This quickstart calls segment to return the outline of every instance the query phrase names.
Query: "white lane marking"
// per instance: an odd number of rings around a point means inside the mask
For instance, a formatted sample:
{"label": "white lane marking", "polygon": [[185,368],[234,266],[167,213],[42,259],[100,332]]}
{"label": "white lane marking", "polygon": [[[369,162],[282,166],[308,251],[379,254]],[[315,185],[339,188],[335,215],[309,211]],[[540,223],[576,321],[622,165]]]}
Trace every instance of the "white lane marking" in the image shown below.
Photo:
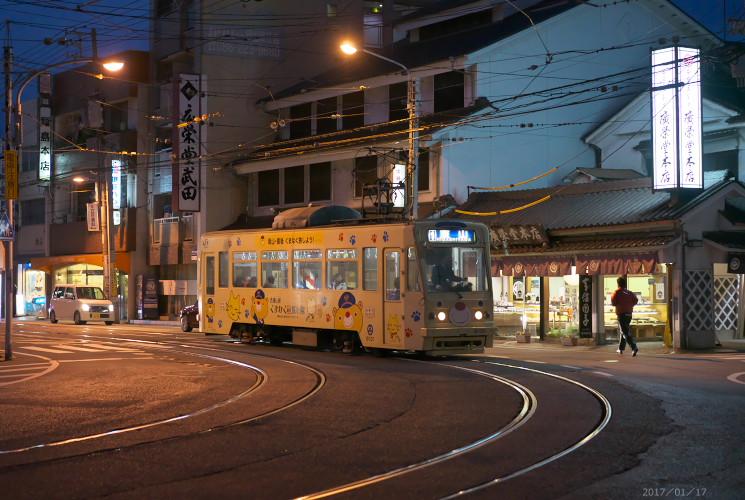
{"label": "white lane marking", "polygon": [[562,367],[570,369],[580,370],[583,368],[574,366],[568,365],[559,365]]}
{"label": "white lane marking", "polygon": [[95,349],[73,345],[65,345],[64,348],[66,349],[70,349],[75,351],[90,352],[102,352],[102,349],[98,348]]}
{"label": "white lane marking", "polygon": [[84,345],[97,349],[121,352],[140,352],[140,349],[136,349],[124,347],[120,347],[119,345],[111,345],[92,343],[87,343]]}
{"label": "white lane marking", "polygon": [[24,351],[25,350],[32,350],[50,353],[59,354],[70,354],[70,352],[68,351],[57,349],[46,348],[37,346],[23,346]]}
{"label": "white lane marking", "polygon": [[52,371],[58,367],[59,363],[53,359],[47,358],[43,356],[25,353],[24,355],[45,360],[47,363],[43,364],[48,367],[43,370],[36,373],[13,380],[6,382],[0,382],[0,386],[5,386],[16,383],[27,381],[46,374]]}
{"label": "white lane marking", "polygon": [[741,384],[745,384],[745,380],[738,380],[738,377],[745,375],[745,372],[741,372],[737,373],[734,373],[728,376],[727,379],[733,382]]}
{"label": "white lane marking", "polygon": [[614,375],[609,373],[597,371],[594,371],[590,373],[592,373],[609,377],[613,377]]}
{"label": "white lane marking", "polygon": [[523,362],[526,362],[538,364],[548,364],[545,362],[533,360],[529,360],[525,359],[527,360],[523,360]]}
{"label": "white lane marking", "polygon": [[604,362],[609,363],[616,363],[620,361],[616,359],[612,359],[614,360],[604,360]]}

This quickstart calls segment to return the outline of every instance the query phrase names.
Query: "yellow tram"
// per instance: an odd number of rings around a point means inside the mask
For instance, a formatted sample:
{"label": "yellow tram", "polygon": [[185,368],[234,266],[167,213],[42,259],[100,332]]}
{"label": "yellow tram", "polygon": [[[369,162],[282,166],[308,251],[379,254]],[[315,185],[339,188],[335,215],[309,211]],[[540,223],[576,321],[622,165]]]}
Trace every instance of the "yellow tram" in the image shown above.
{"label": "yellow tram", "polygon": [[[318,215],[335,207],[306,207],[282,212],[283,221],[266,230],[238,230],[210,232],[202,236],[199,255],[199,305],[201,330],[206,333],[222,333],[246,340],[265,339],[276,345],[289,340],[296,344],[323,348],[412,351],[430,355],[479,353],[492,345],[495,332],[491,283],[488,230],[483,224],[451,220],[397,221],[381,223],[359,218],[335,222]],[[314,218],[324,225],[314,226]]]}

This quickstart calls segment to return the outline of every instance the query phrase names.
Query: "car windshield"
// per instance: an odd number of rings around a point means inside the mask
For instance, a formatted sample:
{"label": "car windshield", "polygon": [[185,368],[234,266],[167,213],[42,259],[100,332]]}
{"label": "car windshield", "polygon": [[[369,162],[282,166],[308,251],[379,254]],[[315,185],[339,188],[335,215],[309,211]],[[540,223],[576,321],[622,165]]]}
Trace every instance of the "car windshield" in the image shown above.
{"label": "car windshield", "polygon": [[77,295],[79,299],[90,299],[105,300],[106,298],[103,292],[100,288],[96,287],[77,287]]}

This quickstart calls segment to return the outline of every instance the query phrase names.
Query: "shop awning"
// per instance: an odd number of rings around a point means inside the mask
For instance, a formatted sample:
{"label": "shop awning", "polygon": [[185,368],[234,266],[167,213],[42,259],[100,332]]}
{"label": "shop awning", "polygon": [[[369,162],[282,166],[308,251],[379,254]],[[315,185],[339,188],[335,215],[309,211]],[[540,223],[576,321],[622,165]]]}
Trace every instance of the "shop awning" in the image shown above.
{"label": "shop awning", "polygon": [[648,253],[607,255],[577,255],[577,274],[604,275],[645,274],[654,272],[658,263],[658,257],[657,252],[652,252]]}
{"label": "shop awning", "polygon": [[[499,261],[492,261],[498,265],[501,269],[502,275],[506,276],[510,275],[515,276],[562,276],[572,274],[572,257],[504,257]],[[498,268],[493,270],[493,275],[497,275]]]}
{"label": "shop awning", "polygon": [[[30,261],[32,269],[42,270],[50,274],[57,268],[71,265],[84,263],[103,267],[103,254],[79,254],[77,255],[72,255],[48,257],[31,258]],[[130,252],[117,252],[115,265],[117,269],[126,274],[130,273]]]}

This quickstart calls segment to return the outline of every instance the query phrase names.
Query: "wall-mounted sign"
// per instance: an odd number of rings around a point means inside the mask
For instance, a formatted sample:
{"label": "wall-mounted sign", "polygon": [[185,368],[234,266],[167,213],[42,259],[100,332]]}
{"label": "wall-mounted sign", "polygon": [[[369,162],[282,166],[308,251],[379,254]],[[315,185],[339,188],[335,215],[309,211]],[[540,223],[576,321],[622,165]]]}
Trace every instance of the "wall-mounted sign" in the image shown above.
{"label": "wall-mounted sign", "polygon": [[201,117],[206,114],[206,77],[199,75],[192,75],[182,74],[180,78],[175,80],[176,86],[175,91],[178,101],[178,126],[174,127],[173,144],[173,206],[175,210],[182,212],[200,212],[201,199],[200,195],[201,185],[201,163],[202,145],[206,140],[206,127],[203,127]]}
{"label": "wall-mounted sign", "polygon": [[671,47],[652,51],[652,83],[651,98],[653,149],[653,189],[694,188],[703,188],[702,157],[702,119],[700,58],[698,49],[679,47]]}
{"label": "wall-mounted sign", "polygon": [[39,105],[38,109],[39,123],[39,163],[38,170],[39,180],[51,180],[52,158],[51,110],[51,74],[45,73],[40,76],[39,81]]}
{"label": "wall-mounted sign", "polygon": [[122,178],[121,173],[121,160],[112,160],[112,178],[111,182],[112,190],[112,209],[117,210],[121,209]]}
{"label": "wall-mounted sign", "polygon": [[500,247],[506,244],[540,244],[548,242],[548,237],[545,230],[542,225],[538,224],[506,225],[497,225],[493,224],[489,225],[491,244],[496,247]]}
{"label": "wall-mounted sign", "polygon": [[580,338],[592,338],[592,277],[588,275],[581,275],[579,279],[579,299],[578,308],[579,334]]}
{"label": "wall-mounted sign", "polygon": [[18,178],[18,153],[14,150],[5,150],[5,167],[4,171],[5,189],[5,196],[6,200],[17,200],[19,187]]}
{"label": "wall-mounted sign", "polygon": [[100,218],[99,203],[86,203],[87,213],[87,225],[88,231],[98,231],[101,229],[100,222]]}
{"label": "wall-mounted sign", "polygon": [[[406,165],[400,164],[394,164],[391,175],[391,182],[394,184],[399,184],[403,186],[406,181]],[[404,187],[399,189],[394,189],[392,198],[394,207],[399,208],[404,208],[405,204],[405,191]]]}

